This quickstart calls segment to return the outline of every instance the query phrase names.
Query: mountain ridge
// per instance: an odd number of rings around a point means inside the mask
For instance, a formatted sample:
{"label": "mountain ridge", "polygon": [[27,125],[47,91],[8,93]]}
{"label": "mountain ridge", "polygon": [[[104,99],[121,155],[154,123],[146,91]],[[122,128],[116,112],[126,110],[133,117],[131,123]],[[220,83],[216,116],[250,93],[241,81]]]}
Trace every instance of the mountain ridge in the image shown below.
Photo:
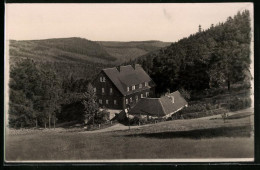
{"label": "mountain ridge", "polygon": [[[139,57],[152,51],[154,51],[171,44],[168,42],[163,42],[158,40],[140,41],[131,41],[127,42],[115,41],[94,41],[83,38],[77,37],[68,37],[66,38],[55,38],[35,40],[9,40],[10,50],[10,55],[12,59],[23,56],[23,57],[30,58],[37,61],[42,62],[45,60],[49,61],[58,62],[85,62],[83,61],[98,63],[119,65],[120,64]],[[41,55],[41,57],[38,56]]]}

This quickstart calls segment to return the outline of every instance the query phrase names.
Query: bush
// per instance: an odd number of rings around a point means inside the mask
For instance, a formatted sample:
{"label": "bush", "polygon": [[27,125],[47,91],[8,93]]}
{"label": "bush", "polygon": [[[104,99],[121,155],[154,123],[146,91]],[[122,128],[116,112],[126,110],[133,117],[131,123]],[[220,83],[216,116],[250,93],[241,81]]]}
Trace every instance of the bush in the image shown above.
{"label": "bush", "polygon": [[190,98],[190,92],[182,88],[179,90],[179,91],[181,95],[186,99],[184,100],[190,100],[191,96]]}
{"label": "bush", "polygon": [[[109,122],[109,115],[110,113],[106,110],[105,110],[98,112],[94,117],[94,123],[97,124],[103,124],[107,122],[108,120]],[[87,125],[93,124],[93,117],[92,117],[88,120]]]}
{"label": "bush", "polygon": [[206,111],[207,110],[206,105],[207,104],[203,104],[199,103],[198,104],[194,104],[189,106],[182,109],[179,113],[186,113],[197,112]]}
{"label": "bush", "polygon": [[110,113],[106,110],[104,110],[100,112],[96,115],[95,116],[95,123],[100,124],[104,123],[108,121],[109,121],[109,115]]}
{"label": "bush", "polygon": [[247,108],[250,107],[251,107],[251,102],[252,102],[250,97],[245,98],[241,98],[235,97],[235,98],[231,100],[229,106],[231,111],[234,111]]}

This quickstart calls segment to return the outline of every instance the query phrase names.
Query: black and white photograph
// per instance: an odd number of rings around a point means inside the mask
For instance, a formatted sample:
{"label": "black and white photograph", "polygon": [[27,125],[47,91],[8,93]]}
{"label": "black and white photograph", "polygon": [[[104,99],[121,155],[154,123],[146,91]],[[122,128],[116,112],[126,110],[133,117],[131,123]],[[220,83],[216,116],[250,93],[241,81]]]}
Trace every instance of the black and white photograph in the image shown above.
{"label": "black and white photograph", "polygon": [[4,104],[4,162],[9,163],[27,163],[70,162],[74,163],[139,162],[253,162],[255,150],[254,143],[255,138],[254,125],[254,16],[253,3],[80,3],[5,3]]}

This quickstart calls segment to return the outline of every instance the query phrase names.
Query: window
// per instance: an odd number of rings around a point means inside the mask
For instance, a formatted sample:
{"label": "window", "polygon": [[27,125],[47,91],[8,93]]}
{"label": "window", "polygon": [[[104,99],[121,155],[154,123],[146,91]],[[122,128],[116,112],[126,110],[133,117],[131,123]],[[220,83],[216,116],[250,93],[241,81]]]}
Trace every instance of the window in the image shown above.
{"label": "window", "polygon": [[106,100],[106,104],[110,103],[108,102],[110,101]]}
{"label": "window", "polygon": [[139,88],[142,88],[142,84],[139,84]]}
{"label": "window", "polygon": [[102,104],[102,99],[99,99],[99,103]]}
{"label": "window", "polygon": [[105,89],[103,87],[102,89],[102,93],[105,93]]}
{"label": "window", "polygon": [[94,93],[96,93],[96,88],[93,88]]}
{"label": "window", "polygon": [[132,88],[132,90],[135,90],[135,85],[133,85]]}
{"label": "window", "polygon": [[146,92],[146,97],[150,96],[149,95],[149,92]]}
{"label": "window", "polygon": [[100,82],[105,82],[106,78],[105,80],[105,77],[100,77]]}
{"label": "window", "polygon": [[113,89],[111,87],[110,89],[110,94],[114,93],[113,92]]}
{"label": "window", "polygon": [[130,104],[132,101],[132,97],[130,97]]}
{"label": "window", "polygon": [[138,96],[136,96],[136,103],[138,100]]}
{"label": "window", "polygon": [[117,105],[117,100],[114,100],[114,105]]}
{"label": "window", "polygon": [[126,99],[126,104],[128,104],[128,99]]}
{"label": "window", "polygon": [[143,94],[141,94],[141,98],[144,98]]}
{"label": "window", "polygon": [[148,86],[148,82],[145,82],[145,86]]}
{"label": "window", "polygon": [[127,92],[129,92],[129,87],[127,87]]}

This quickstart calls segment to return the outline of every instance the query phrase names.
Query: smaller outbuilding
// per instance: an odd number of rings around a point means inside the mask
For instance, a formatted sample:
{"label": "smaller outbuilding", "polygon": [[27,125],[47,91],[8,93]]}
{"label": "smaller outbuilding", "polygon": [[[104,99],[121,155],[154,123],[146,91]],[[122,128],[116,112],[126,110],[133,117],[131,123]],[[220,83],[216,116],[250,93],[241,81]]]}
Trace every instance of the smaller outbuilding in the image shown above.
{"label": "smaller outbuilding", "polygon": [[166,94],[166,95],[159,98],[142,98],[134,107],[129,110],[129,114],[132,115],[134,115],[144,117],[161,118],[166,118],[170,117],[175,113],[188,106],[188,105],[187,101],[183,98],[179,92],[180,91],[174,91],[176,92]]}

